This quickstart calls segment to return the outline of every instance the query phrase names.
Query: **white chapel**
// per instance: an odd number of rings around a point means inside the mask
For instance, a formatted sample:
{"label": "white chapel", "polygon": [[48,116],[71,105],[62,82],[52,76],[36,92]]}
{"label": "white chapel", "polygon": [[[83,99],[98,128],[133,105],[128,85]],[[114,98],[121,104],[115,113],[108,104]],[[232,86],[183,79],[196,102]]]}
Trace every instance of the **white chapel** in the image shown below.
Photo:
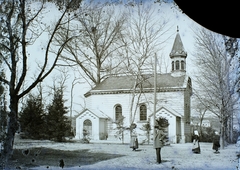
{"label": "white chapel", "polygon": [[[120,116],[124,116],[123,126],[129,127],[131,123],[130,114],[129,113],[132,96],[132,91],[134,84],[135,78],[132,76],[123,75],[125,76],[115,76],[109,77],[93,88],[84,95],[86,99],[86,108],[76,116],[76,134],[75,138],[79,140],[83,138],[83,131],[87,131],[90,139],[95,140],[107,140],[111,141],[116,140],[123,140],[116,137],[117,129],[116,121]],[[169,123],[167,130],[168,138],[170,143],[182,143],[191,142],[190,121],[190,108],[192,88],[191,78],[186,73],[186,63],[187,53],[184,48],[179,32],[177,32],[170,55],[172,69],[170,73],[162,74],[157,73],[156,82],[156,95],[157,101],[155,118],[162,117],[166,118]],[[141,93],[145,95],[141,95],[138,102],[133,104],[137,107],[136,114],[134,118],[134,122],[137,126],[136,130],[138,135],[139,142],[146,140],[146,131],[142,130],[143,125],[149,122],[151,129],[153,129],[154,121],[153,109],[154,91],[154,75],[146,74],[142,76],[144,81],[142,84],[142,89]],[[128,143],[130,140],[130,135],[128,130],[124,130],[124,143]],[[150,139],[152,139],[153,130],[151,130]]]}

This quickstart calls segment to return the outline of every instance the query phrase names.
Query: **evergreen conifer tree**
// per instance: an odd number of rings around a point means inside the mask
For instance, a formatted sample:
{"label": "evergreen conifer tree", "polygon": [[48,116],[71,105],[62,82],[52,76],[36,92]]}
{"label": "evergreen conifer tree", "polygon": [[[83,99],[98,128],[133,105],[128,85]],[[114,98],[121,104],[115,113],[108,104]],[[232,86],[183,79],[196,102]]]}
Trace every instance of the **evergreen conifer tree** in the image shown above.
{"label": "evergreen conifer tree", "polygon": [[59,141],[57,142],[62,142],[67,133],[69,133],[71,130],[70,122],[67,117],[68,116],[64,116],[68,113],[67,107],[64,106],[63,91],[63,89],[61,88],[54,88],[54,94],[52,102],[48,107],[47,123],[49,139],[53,139]]}
{"label": "evergreen conifer tree", "polygon": [[34,139],[41,139],[45,137],[46,136],[45,131],[45,124],[46,126],[44,119],[45,118],[44,105],[43,105],[41,96],[35,96],[31,94],[30,94],[27,100],[25,105],[20,113],[20,117],[19,119],[22,133],[23,131],[27,137]]}

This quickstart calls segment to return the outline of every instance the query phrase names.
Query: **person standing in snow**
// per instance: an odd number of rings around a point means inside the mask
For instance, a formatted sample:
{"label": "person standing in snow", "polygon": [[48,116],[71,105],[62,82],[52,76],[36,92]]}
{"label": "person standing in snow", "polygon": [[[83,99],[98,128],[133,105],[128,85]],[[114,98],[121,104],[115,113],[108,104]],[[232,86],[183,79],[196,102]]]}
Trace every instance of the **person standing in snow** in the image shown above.
{"label": "person standing in snow", "polygon": [[213,153],[221,153],[218,151],[220,147],[220,143],[219,140],[220,142],[220,137],[218,132],[216,130],[213,136],[213,145],[212,149],[216,151]]}
{"label": "person standing in snow", "polygon": [[157,127],[155,127],[155,132],[156,130],[155,134],[154,143],[154,148],[156,149],[157,163],[159,163],[160,165],[161,161],[161,149],[164,145],[164,139],[166,136],[163,131],[163,129],[159,126]]}
{"label": "person standing in snow", "polygon": [[132,132],[131,133],[130,148],[134,149],[131,151],[136,151],[137,148],[138,150],[138,140],[136,130],[136,124],[132,124],[132,126],[130,128]]}
{"label": "person standing in snow", "polygon": [[192,149],[193,153],[195,153],[199,154],[200,152],[199,138],[199,134],[197,130],[194,131],[193,140],[193,148]]}

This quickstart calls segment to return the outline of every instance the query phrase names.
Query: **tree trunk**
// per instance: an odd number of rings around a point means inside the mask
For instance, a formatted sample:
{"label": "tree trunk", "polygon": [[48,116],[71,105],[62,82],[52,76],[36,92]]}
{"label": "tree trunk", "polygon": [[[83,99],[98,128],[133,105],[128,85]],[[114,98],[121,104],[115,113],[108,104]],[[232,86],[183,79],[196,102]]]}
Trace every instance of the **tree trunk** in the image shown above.
{"label": "tree trunk", "polygon": [[96,76],[96,81],[95,85],[97,85],[101,83],[101,62],[99,57],[97,57],[97,76],[96,74],[97,78]]}
{"label": "tree trunk", "polygon": [[199,128],[200,132],[200,136],[203,137],[202,130],[202,126],[203,118],[200,118],[200,123]]}
{"label": "tree trunk", "polygon": [[228,135],[229,137],[228,142],[230,143],[234,143],[233,136],[233,113],[231,113],[231,114],[228,121]]}
{"label": "tree trunk", "polygon": [[122,130],[122,144],[124,144],[124,130]]}
{"label": "tree trunk", "polygon": [[224,149],[224,142],[225,144],[224,140],[225,134],[224,121],[221,121],[221,130],[220,134],[221,132],[220,137],[220,146],[221,144],[220,148],[223,149]]}
{"label": "tree trunk", "polygon": [[10,107],[10,111],[8,119],[7,133],[6,136],[4,143],[3,158],[4,163],[5,161],[5,165],[7,168],[8,164],[8,161],[11,157],[13,153],[13,147],[15,134],[19,127],[18,120],[17,122],[18,105],[18,99],[17,99],[13,97],[11,99]]}

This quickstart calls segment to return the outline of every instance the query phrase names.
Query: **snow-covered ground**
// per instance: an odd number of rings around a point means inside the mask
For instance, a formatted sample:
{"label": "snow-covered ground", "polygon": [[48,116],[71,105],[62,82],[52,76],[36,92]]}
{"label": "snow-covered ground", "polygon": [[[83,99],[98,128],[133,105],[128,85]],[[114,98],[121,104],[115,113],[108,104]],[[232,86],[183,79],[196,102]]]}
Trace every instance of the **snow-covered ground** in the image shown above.
{"label": "snow-covered ground", "polygon": [[[53,149],[69,150],[73,150],[88,149],[93,153],[99,153],[97,152],[125,155],[125,156],[107,160],[88,165],[79,165],[77,162],[75,167],[67,168],[63,169],[80,169],[78,170],[87,169],[112,169],[116,170],[135,169],[150,169],[148,170],[158,169],[189,170],[195,169],[200,170],[238,170],[239,163],[236,154],[238,148],[234,145],[228,145],[224,150],[220,150],[220,154],[214,154],[211,143],[200,143],[201,149],[201,154],[193,154],[191,150],[192,148],[192,143],[180,144],[172,144],[163,148],[161,152],[162,158],[162,163],[157,165],[156,160],[155,151],[152,145],[140,145],[139,150],[134,152],[130,149],[128,144],[106,143],[99,143],[99,141],[93,141],[89,144],[73,143],[56,143],[48,141],[33,141],[33,142],[26,140],[22,141],[16,140],[14,148],[39,147],[49,147]],[[35,170],[44,169],[62,169],[59,167],[47,167],[47,165],[42,167],[30,168]],[[66,167],[67,167],[67,162],[65,162]]]}

